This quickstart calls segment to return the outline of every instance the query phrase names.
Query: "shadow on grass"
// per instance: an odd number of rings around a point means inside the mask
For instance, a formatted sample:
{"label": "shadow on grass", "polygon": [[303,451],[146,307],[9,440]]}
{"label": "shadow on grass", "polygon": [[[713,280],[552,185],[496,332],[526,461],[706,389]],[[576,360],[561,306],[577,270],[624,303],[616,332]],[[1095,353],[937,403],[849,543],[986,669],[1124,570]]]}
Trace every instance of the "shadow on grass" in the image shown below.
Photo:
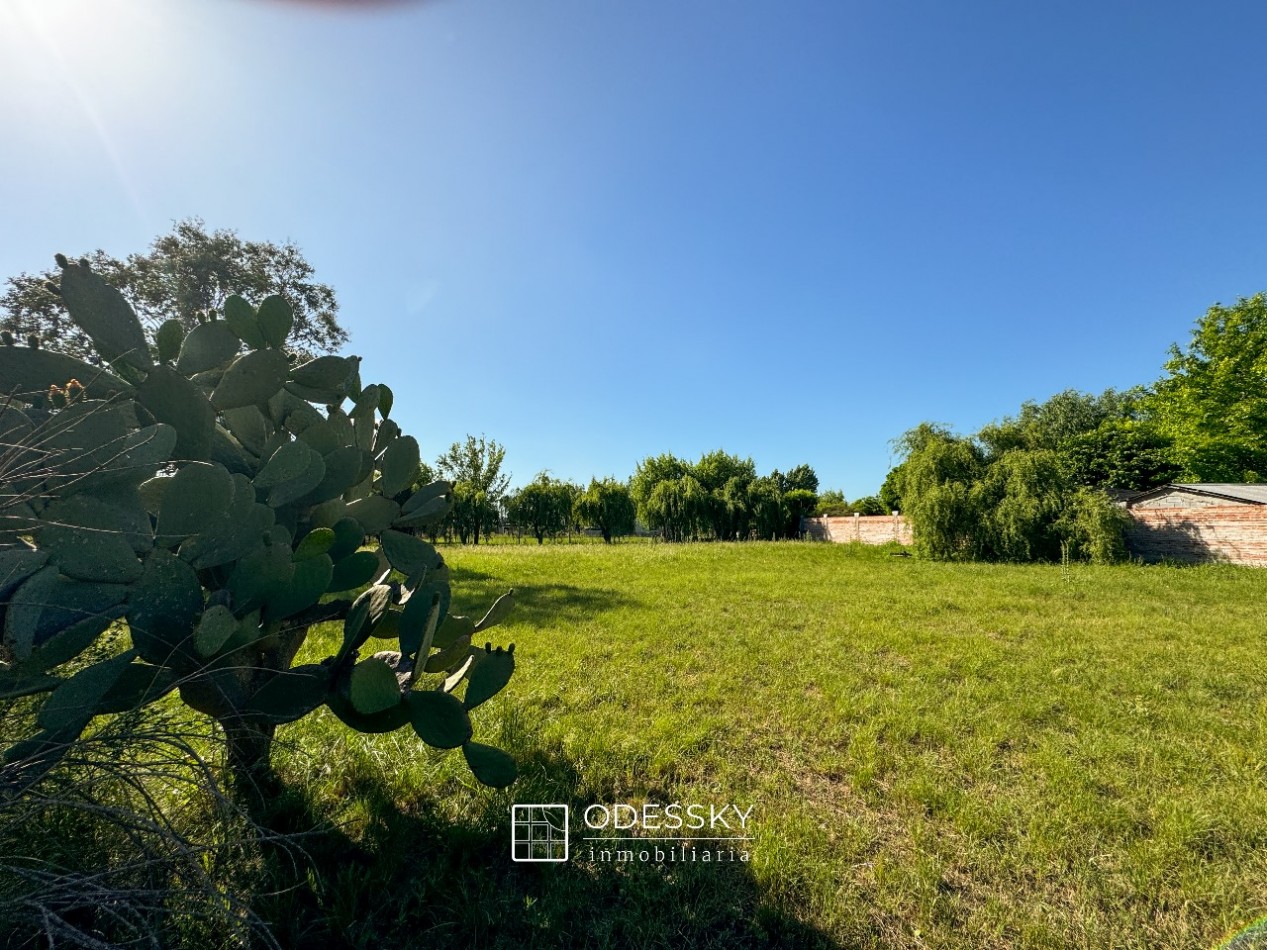
{"label": "shadow on grass", "polygon": [[[515,604],[509,620],[538,629],[585,622],[601,612],[637,606],[638,601],[624,593],[613,589],[589,586],[584,587],[565,584],[515,584]],[[492,602],[506,591],[502,580],[480,572],[451,566],[454,603],[451,612],[470,615],[478,619]]]}
{"label": "shadow on grass", "polygon": [[[273,925],[278,942],[287,947],[570,947],[619,948],[699,947],[804,948],[837,946],[827,936],[768,903],[746,863],[606,863],[588,859],[589,847],[579,842],[579,816],[586,805],[607,800],[590,789],[570,762],[555,750],[514,748],[520,767],[520,780],[506,792],[484,794],[465,820],[454,823],[427,794],[401,806],[378,776],[357,776],[345,790],[364,807],[363,830],[356,841],[324,822],[318,806],[294,789],[277,800],[269,821],[275,829],[301,833],[308,862],[296,865],[291,851],[268,861],[273,894],[257,901],[255,909]],[[572,859],[564,863],[514,863],[510,856],[510,805],[514,803],[560,803],[572,807]]]}

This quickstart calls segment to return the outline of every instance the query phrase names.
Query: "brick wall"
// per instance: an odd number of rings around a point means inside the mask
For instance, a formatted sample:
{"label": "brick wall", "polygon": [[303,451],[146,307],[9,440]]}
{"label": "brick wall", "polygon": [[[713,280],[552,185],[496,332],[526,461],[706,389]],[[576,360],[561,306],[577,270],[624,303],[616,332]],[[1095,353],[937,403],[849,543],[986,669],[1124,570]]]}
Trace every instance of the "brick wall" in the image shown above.
{"label": "brick wall", "polygon": [[1151,562],[1166,558],[1189,562],[1223,561],[1243,565],[1267,566],[1267,506],[1225,504],[1195,508],[1129,508],[1134,524],[1127,529],[1127,546],[1132,555]]}
{"label": "brick wall", "polygon": [[[1148,561],[1167,559],[1189,562],[1222,561],[1235,564],[1267,567],[1267,505],[1226,505],[1195,508],[1130,508],[1133,524],[1127,529],[1126,538],[1129,553]],[[905,546],[912,543],[911,528],[903,516],[847,516],[804,519],[803,528],[811,538],[842,543],[857,541],[877,545],[896,540]]]}
{"label": "brick wall", "polygon": [[1200,495],[1196,493],[1176,488],[1131,503],[1131,510],[1188,508],[1223,507],[1237,504],[1226,499]]}
{"label": "brick wall", "polygon": [[870,516],[819,517],[804,519],[803,528],[812,538],[840,543],[859,541],[866,544],[879,545],[895,540],[904,545],[912,544],[911,529],[902,515]]}

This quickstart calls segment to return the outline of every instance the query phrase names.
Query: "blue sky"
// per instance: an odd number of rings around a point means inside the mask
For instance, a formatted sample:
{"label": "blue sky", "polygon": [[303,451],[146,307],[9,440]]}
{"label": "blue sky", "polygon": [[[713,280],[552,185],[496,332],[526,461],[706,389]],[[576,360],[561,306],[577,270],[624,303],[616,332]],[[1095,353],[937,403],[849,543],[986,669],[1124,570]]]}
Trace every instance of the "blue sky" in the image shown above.
{"label": "blue sky", "polygon": [[966,431],[1068,387],[1092,391],[1149,382],[1206,307],[1267,289],[1267,62],[1261,55],[1267,7],[1260,3],[806,2],[802,3],[453,0],[340,5],[279,0],[10,0],[0,6],[0,276],[49,267],[53,252],[140,251],[176,219],[196,215],[251,239],[294,240],[337,295],[366,379],[394,387],[398,419],[432,457],[470,431],[502,441],[517,484],[545,468],[564,478],[630,474],[639,458],[665,451],[692,458],[717,447],[754,459],[761,471],[807,463],[851,498],[876,491],[891,462],[889,440],[925,418]]}

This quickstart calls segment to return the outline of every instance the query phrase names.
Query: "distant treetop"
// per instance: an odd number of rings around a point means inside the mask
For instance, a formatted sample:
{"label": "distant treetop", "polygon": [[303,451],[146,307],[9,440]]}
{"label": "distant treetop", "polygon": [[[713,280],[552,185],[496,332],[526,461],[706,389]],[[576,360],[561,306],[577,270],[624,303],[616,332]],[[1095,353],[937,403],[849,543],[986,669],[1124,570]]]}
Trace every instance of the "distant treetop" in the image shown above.
{"label": "distant treetop", "polygon": [[[314,270],[294,243],[244,241],[232,229],[208,232],[201,218],[189,218],[175,223],[172,231],[155,239],[146,254],[133,253],[123,261],[98,250],[83,256],[106,281],[123,292],[150,334],[167,319],[179,319],[189,331],[197,324],[200,311],[220,309],[228,296],[237,293],[254,303],[278,293],[290,302],[295,322],[286,346],[304,358],[336,352],[347,342],[348,334],[337,321],[338,306],[332,287],[312,281]],[[10,330],[19,340],[35,334],[44,347],[91,361],[97,358],[90,339],[70,320],[61,297],[46,286],[61,273],[52,269],[36,274],[23,273],[9,278],[0,302],[0,329]]]}

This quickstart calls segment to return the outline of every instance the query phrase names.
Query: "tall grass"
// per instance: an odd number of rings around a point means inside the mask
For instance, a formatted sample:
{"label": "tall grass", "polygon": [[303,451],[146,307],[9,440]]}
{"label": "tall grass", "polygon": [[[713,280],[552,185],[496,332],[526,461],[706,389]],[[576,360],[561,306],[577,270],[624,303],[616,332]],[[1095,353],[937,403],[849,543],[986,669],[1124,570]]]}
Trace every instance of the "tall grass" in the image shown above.
{"label": "tall grass", "polygon": [[[523,779],[506,793],[478,788],[457,755],[421,751],[411,736],[353,736],[324,713],[284,730],[291,811],[329,823],[327,864],[269,906],[265,915],[284,923],[283,943],[335,939],[360,947],[425,934],[432,943],[510,946],[831,945],[881,947],[1187,947],[1208,945],[1263,913],[1267,903],[1267,689],[1260,674],[1265,573],[1235,568],[951,565],[890,557],[884,550],[786,543],[730,545],[538,545],[447,549],[461,610],[514,585],[521,605],[499,639],[517,641],[518,671],[510,689],[481,709],[476,735],[511,747],[523,762]],[[614,866],[577,859],[560,868],[511,865],[507,848],[509,804],[532,801],[737,803],[754,806],[755,842],[749,866]]]}

